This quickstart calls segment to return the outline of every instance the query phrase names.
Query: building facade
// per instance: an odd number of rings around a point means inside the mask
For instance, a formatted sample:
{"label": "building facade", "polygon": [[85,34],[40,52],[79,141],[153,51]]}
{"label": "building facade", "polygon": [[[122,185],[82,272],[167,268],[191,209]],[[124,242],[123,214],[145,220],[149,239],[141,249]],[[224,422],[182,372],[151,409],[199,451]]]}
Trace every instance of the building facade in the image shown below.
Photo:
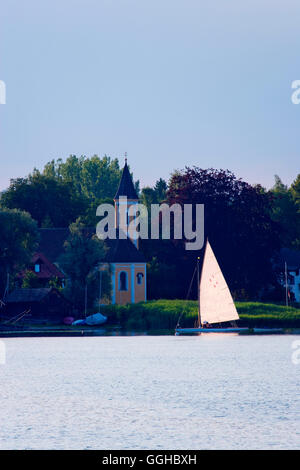
{"label": "building facade", "polygon": [[[111,269],[112,293],[111,300],[113,304],[119,304],[134,303],[147,300],[147,276],[146,261],[143,254],[139,249],[138,239],[133,241],[128,238],[124,239],[119,238],[119,230],[120,208],[121,204],[124,204],[124,199],[126,196],[126,209],[127,213],[132,205],[139,204],[138,196],[134,187],[127,163],[125,159],[125,164],[117,192],[114,198],[115,210],[115,223],[117,234],[117,240],[108,240],[107,243],[110,248],[106,261],[110,263]],[[130,217],[127,218],[128,222],[130,222]]]}
{"label": "building facade", "polygon": [[292,293],[296,302],[300,303],[300,251],[292,250],[284,247],[281,251],[281,255],[280,259],[282,271],[282,284],[285,288],[286,283],[284,270],[285,264],[287,269],[287,280],[289,297]]}

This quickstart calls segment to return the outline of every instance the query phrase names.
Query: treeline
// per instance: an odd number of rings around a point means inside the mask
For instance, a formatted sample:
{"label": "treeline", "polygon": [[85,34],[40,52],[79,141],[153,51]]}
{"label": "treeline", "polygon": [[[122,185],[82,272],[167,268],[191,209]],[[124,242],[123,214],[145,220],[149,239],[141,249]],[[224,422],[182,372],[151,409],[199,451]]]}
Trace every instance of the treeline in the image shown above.
{"label": "treeline", "polygon": [[[268,190],[259,185],[251,185],[235,177],[233,173],[227,170],[187,168],[174,172],[168,182],[160,178],[153,187],[139,188],[139,181],[134,182],[142,203],[148,206],[165,201],[170,204],[199,203],[205,204],[205,236],[209,238],[225,276],[236,299],[282,300],[283,294],[280,279],[281,272],[276,267],[276,259],[282,247],[300,250],[300,174],[289,188],[276,175],[274,187]],[[0,200],[0,290],[4,287],[7,268],[13,274],[25,266],[37,242],[38,227],[65,227],[79,220],[82,227],[95,227],[97,222],[96,207],[103,202],[112,202],[119,183],[122,171],[118,160],[105,156],[101,158],[95,155],[90,158],[71,155],[65,162],[60,159],[49,162],[42,171],[35,170],[26,177],[11,180],[9,188],[2,193]],[[202,252],[186,251],[182,240],[142,240],[141,247],[148,262],[148,298],[185,298],[198,256],[202,256]],[[196,284],[191,286],[192,297],[196,295]]]}
{"label": "treeline", "polygon": [[[88,227],[96,224],[96,207],[103,202],[112,202],[122,173],[118,160],[105,156],[102,159],[95,155],[90,158],[71,156],[64,162],[60,159],[47,163],[42,171],[35,169],[25,178],[12,179],[9,188],[3,192],[0,201],[1,206],[10,209],[14,208],[28,212],[41,228],[62,227],[67,227],[79,217]],[[135,182],[138,191],[139,182]]]}

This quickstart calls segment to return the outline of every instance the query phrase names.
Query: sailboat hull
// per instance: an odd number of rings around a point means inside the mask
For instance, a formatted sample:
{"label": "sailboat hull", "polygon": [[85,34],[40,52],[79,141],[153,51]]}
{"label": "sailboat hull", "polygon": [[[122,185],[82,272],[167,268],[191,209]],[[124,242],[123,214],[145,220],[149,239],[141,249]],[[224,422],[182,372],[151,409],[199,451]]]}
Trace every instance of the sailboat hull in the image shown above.
{"label": "sailboat hull", "polygon": [[198,333],[237,333],[241,332],[254,333],[282,333],[284,329],[280,328],[250,328],[244,327],[238,328],[231,327],[227,328],[176,328],[175,335],[187,334]]}
{"label": "sailboat hull", "polygon": [[179,335],[179,334],[200,333],[231,333],[236,332],[249,331],[249,328],[245,327],[245,328],[238,328],[231,327],[233,328],[228,327],[230,328],[176,328],[175,333]]}

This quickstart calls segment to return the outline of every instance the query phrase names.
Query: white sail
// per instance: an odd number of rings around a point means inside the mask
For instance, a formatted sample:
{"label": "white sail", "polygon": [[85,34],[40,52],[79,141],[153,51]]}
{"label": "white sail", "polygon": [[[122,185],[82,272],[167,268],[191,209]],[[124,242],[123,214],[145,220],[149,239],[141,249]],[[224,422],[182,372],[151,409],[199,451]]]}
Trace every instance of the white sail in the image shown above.
{"label": "white sail", "polygon": [[239,319],[239,317],[230,292],[221,270],[210,245],[207,240],[205,251],[203,264],[200,283],[200,308],[201,322],[216,323],[230,321]]}

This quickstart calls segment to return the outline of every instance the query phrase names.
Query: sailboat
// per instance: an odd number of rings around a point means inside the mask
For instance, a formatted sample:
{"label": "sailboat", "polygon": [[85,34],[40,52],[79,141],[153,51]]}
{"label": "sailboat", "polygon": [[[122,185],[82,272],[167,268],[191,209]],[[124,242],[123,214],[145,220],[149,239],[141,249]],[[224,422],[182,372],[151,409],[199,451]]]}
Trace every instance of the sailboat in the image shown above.
{"label": "sailboat", "polygon": [[[175,331],[175,335],[194,333],[221,333],[230,332],[228,333],[249,331],[249,328],[238,327],[234,326],[230,327],[215,327],[211,325],[221,324],[225,322],[234,322],[239,319],[239,316],[229,289],[216,258],[210,244],[207,239],[205,250],[201,274],[199,268],[199,257],[197,261],[198,287],[198,325],[194,328],[181,328],[178,321]],[[264,332],[267,330],[262,328],[253,330],[256,332]]]}

